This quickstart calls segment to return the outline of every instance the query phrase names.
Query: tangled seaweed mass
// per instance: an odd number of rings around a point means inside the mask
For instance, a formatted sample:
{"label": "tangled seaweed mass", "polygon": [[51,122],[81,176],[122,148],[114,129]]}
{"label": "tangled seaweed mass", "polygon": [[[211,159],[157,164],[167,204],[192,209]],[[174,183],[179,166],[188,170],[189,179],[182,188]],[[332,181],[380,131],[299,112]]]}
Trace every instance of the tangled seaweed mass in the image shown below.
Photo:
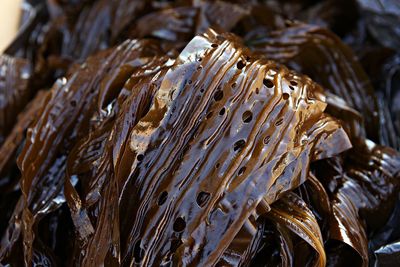
{"label": "tangled seaweed mass", "polygon": [[149,1],[107,0],[24,0],[19,34],[0,58],[0,266],[350,266],[398,266],[400,259],[400,153],[400,3],[395,0],[214,1],[208,0]]}

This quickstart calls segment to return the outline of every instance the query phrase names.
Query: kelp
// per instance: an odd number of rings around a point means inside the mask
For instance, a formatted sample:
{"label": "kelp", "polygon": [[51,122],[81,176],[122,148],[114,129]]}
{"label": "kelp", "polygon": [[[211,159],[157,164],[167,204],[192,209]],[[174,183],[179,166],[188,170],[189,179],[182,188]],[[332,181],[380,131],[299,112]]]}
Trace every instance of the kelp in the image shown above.
{"label": "kelp", "polygon": [[[21,185],[23,196],[20,202],[24,203],[24,210],[16,209],[13,216],[22,213],[25,219],[23,230],[24,247],[26,264],[31,261],[34,236],[32,231],[35,224],[45,215],[58,208],[64,201],[63,188],[67,156],[80,134],[87,133],[89,127],[88,123],[95,118],[96,111],[100,115],[107,110],[107,102],[117,95],[121,85],[131,76],[135,69],[148,64],[148,60],[157,53],[157,48],[147,42],[128,41],[112,51],[106,51],[90,59],[83,65],[68,79],[61,79],[55,84],[46,100],[41,111],[43,115],[27,133],[27,139],[19,157],[18,163],[22,174]],[[105,57],[106,61],[102,68],[98,69],[98,63]],[[42,168],[35,168],[35,161]],[[64,106],[65,100],[68,99],[68,105]],[[60,120],[60,116],[69,120]],[[14,226],[9,225],[11,232]]]}
{"label": "kelp", "polygon": [[[340,132],[337,124],[328,117],[314,123],[315,119],[321,116],[324,105],[313,93],[313,86],[308,79],[291,77],[284,69],[273,69],[275,65],[262,67],[262,62],[247,61],[244,54],[228,41],[218,40],[212,31],[209,36],[195,38],[183,51],[177,61],[183,63],[167,73],[156,96],[155,104],[132,131],[130,150],[135,149],[132,159],[142,154],[143,159],[140,163],[136,161],[125,177],[116,169],[117,179],[120,183],[122,208],[134,217],[136,212],[146,212],[161,214],[153,218],[145,216],[147,220],[129,230],[129,244],[138,244],[141,248],[150,247],[153,242],[159,243],[151,255],[143,249],[143,264],[155,264],[161,260],[203,264],[212,264],[236,232],[232,226],[236,222],[239,227],[250,212],[246,209],[255,208],[264,193],[259,192],[256,188],[267,188],[266,200],[268,204],[273,203],[278,196],[289,189],[284,186],[296,186],[305,180],[306,169],[300,168],[301,158],[324,158],[324,147],[331,140],[342,140],[343,145],[335,147],[340,151],[331,150],[327,153],[336,153],[349,147],[344,131]],[[145,225],[158,225],[158,221],[164,221],[163,229],[178,232],[188,229],[193,234],[183,231],[181,239],[183,244],[171,259],[165,259],[167,245],[161,245],[174,233],[157,236]],[[137,189],[137,202],[134,207],[130,207],[125,195],[129,182]],[[209,195],[209,199],[198,213],[190,216],[189,210],[200,210],[193,196],[201,193]],[[162,206],[142,206],[141,202],[148,199],[157,199],[163,193],[169,195]],[[182,208],[176,207],[167,214],[176,213],[175,221],[163,219],[163,210],[172,208],[172,201],[177,198]],[[264,152],[262,158],[254,157],[255,153],[261,153],[262,147],[269,143],[269,138],[273,144],[285,139],[277,148]],[[291,134],[278,129],[297,129],[299,134],[307,135],[309,140],[288,139]],[[190,247],[203,247],[201,251],[182,254],[185,242],[189,242]],[[221,75],[208,79],[205,75],[220,66],[224,64]],[[292,92],[288,91],[289,78],[298,80],[298,87]],[[303,117],[298,114],[307,109],[319,112]],[[247,193],[251,201],[237,202],[239,196]],[[123,259],[132,261],[133,247],[128,247],[127,256]],[[189,120],[178,114],[192,114],[189,122],[180,123],[175,120]],[[153,146],[161,141],[158,136],[162,136],[162,145],[166,148],[154,150]],[[327,130],[324,145],[318,140],[323,130]],[[289,183],[285,181],[285,175],[300,176]],[[192,183],[202,187],[200,192],[192,185],[185,193],[183,189]],[[321,153],[314,155],[311,148],[321,146]],[[220,191],[217,184],[229,186],[229,191]],[[272,126],[259,129],[257,123],[267,120],[263,124]],[[281,179],[273,179],[275,171],[278,174],[285,173]],[[199,218],[207,216],[209,224],[203,224]],[[259,178],[268,173],[273,176],[263,181]],[[203,59],[200,62],[190,56],[194,53]],[[255,172],[246,172],[248,166],[254,166]],[[231,147],[217,141],[222,137]],[[183,193],[173,192],[179,184]],[[235,121],[232,113],[243,114]],[[219,134],[213,129],[224,129],[225,134]],[[189,93],[192,89],[198,92],[193,98]],[[210,181],[201,181],[211,175],[215,177]],[[174,142],[176,134],[181,136],[178,143]],[[197,142],[201,140],[202,146],[191,146]],[[156,173],[166,168],[162,177]],[[149,194],[147,187],[152,188],[153,196]],[[258,108],[252,101],[259,99]],[[235,133],[231,126],[242,131]],[[250,85],[255,91],[244,89]],[[205,244],[201,244],[203,239],[210,240]],[[187,107],[188,112],[178,111]],[[245,157],[252,150],[252,157]],[[195,156],[197,161],[187,160]],[[205,262],[205,254],[211,253]],[[226,155],[223,160],[217,155]],[[150,169],[145,165],[156,165]],[[169,157],[162,156],[163,150]],[[171,135],[166,129],[173,129]],[[129,200],[135,194],[129,193]],[[151,176],[158,177],[152,182]],[[188,101],[192,97],[196,102]],[[283,118],[278,114],[287,114]],[[203,166],[200,173],[198,166]],[[309,104],[315,108],[307,108]],[[191,135],[185,137],[184,132]],[[219,241],[227,239],[227,243]],[[154,127],[147,126],[150,122]],[[177,105],[181,102],[187,105]],[[163,238],[159,242],[156,238]],[[206,210],[208,215],[201,211]],[[216,230],[213,225],[219,226]]]}
{"label": "kelp", "polygon": [[[217,264],[217,266],[248,266],[252,260],[254,265],[257,266],[269,265],[265,263],[275,257],[267,252],[269,246],[274,250],[278,250],[280,254],[280,259],[274,259],[276,262],[272,265],[279,265],[278,262],[284,266],[292,266],[296,260],[296,265],[300,265],[299,259],[292,256],[301,250],[296,251],[298,242],[293,246],[294,235],[297,235],[298,239],[303,239],[308,245],[314,249],[318,256],[311,254],[307,261],[309,265],[321,266],[325,266],[326,262],[323,240],[316,218],[305,202],[295,193],[289,192],[271,206],[270,212],[266,213],[266,217],[261,217],[255,221],[251,217],[243,226]],[[261,205],[268,206],[265,203]],[[245,244],[249,244],[247,248]]]}
{"label": "kelp", "polygon": [[397,50],[400,44],[399,25],[400,6],[398,2],[391,0],[385,1],[383,5],[380,1],[372,0],[357,0],[361,8],[364,12],[366,19],[366,23],[369,31],[374,38],[385,47],[390,47]]}
{"label": "kelp", "polygon": [[396,242],[389,244],[382,247],[375,251],[376,263],[378,265],[384,266],[388,266],[393,265],[393,262],[398,262],[400,259],[400,246],[399,242]]}
{"label": "kelp", "polygon": [[[24,136],[29,126],[33,123],[35,119],[39,114],[41,108],[46,97],[47,92],[43,91],[39,91],[35,97],[17,117],[17,121],[11,131],[8,135],[7,138],[1,146],[0,151],[0,176],[6,176],[15,163],[17,151],[22,145],[24,140]],[[4,183],[1,184],[4,186]]]}
{"label": "kelp", "polygon": [[381,127],[385,129],[389,138],[387,143],[391,146],[398,149],[400,148],[400,142],[399,138],[400,134],[400,109],[398,104],[400,97],[399,85],[400,79],[400,71],[399,66],[400,58],[399,54],[395,54],[384,62],[383,67],[381,71],[381,78],[382,82],[381,87],[381,98],[382,108],[387,112],[384,112],[385,116],[385,120],[386,124]]}
{"label": "kelp", "polygon": [[362,113],[369,138],[379,142],[379,123],[378,104],[369,80],[361,66],[356,60],[352,52],[339,38],[329,31],[318,26],[294,22],[288,22],[286,27],[275,31],[267,32],[261,30],[250,32],[246,38],[248,44],[254,49],[268,58],[274,59],[287,65],[298,71],[306,74],[322,85],[326,89],[342,98],[352,107]]}
{"label": "kelp", "polygon": [[[74,223],[79,232],[79,237],[82,241],[81,250],[89,250],[85,255],[95,254],[96,259],[100,262],[104,261],[109,248],[109,238],[104,238],[106,225],[111,225],[108,231],[112,231],[112,227],[118,220],[118,214],[110,215],[110,207],[101,208],[108,199],[100,198],[104,190],[110,194],[110,183],[109,178],[114,172],[114,166],[124,155],[117,152],[129,145],[129,133],[132,128],[148,109],[165,71],[159,64],[169,64],[167,58],[148,57],[144,64],[136,67],[138,70],[127,80],[114,104],[114,114],[107,118],[90,133],[88,138],[83,139],[76,144],[68,160],[67,178],[65,191],[68,203],[70,207]],[[79,178],[83,191],[79,194],[73,187],[72,181],[74,176]],[[88,240],[90,234],[94,234],[93,238],[101,238],[95,242]],[[82,221],[82,214],[93,220]],[[82,196],[86,206],[82,207],[80,196]],[[118,257],[116,249],[111,257]],[[96,229],[91,223],[100,224]],[[116,222],[110,219],[105,215],[112,216]],[[92,214],[91,210],[95,210],[97,214]],[[88,260],[83,257],[83,264]],[[103,241],[104,245],[98,247]],[[118,204],[115,202],[110,205]]]}
{"label": "kelp", "polygon": [[306,241],[318,254],[315,266],[326,266],[326,258],[322,236],[316,219],[302,199],[294,193],[289,193],[284,197],[282,198],[274,204],[271,210],[268,214],[268,217],[272,220],[277,221]]}
{"label": "kelp", "polygon": [[0,134],[0,144],[3,143],[10,130],[16,122],[16,114],[20,113],[27,103],[32,93],[29,86],[29,80],[32,74],[32,70],[28,61],[21,58],[16,58],[5,55],[1,55],[0,60]]}
{"label": "kelp", "polygon": [[1,236],[4,233],[7,222],[10,218],[13,210],[9,208],[15,206],[19,196],[19,187],[20,173],[18,170],[16,163],[16,157],[18,152],[24,144],[25,137],[28,127],[32,125],[34,121],[39,115],[40,110],[48,92],[40,91],[35,97],[18,116],[16,123],[0,148],[0,191],[2,196],[1,205],[0,207],[2,216],[2,223],[0,229]]}
{"label": "kelp", "polygon": [[[330,225],[330,230],[331,238],[345,243],[357,251],[365,265],[367,265],[368,257],[368,248],[367,237],[373,233],[387,222],[392,211],[398,195],[400,164],[399,154],[390,148],[377,145],[370,141],[366,142],[348,151],[345,159],[337,157],[324,162],[316,163],[315,170],[317,176],[326,186],[332,202],[333,214]],[[379,216],[372,216],[379,212]]]}
{"label": "kelp", "polygon": [[[0,265],[29,266],[347,266],[349,262],[356,266],[393,264],[398,258],[399,186],[400,166],[398,112],[398,55],[395,51],[396,35],[381,41],[379,37],[397,29],[392,15],[379,22],[379,14],[397,11],[367,4],[376,1],[209,1],[205,0],[153,1],[60,0],[43,2],[26,0],[24,5],[19,34],[1,57],[0,112]],[[381,21],[389,27],[379,32]]]}

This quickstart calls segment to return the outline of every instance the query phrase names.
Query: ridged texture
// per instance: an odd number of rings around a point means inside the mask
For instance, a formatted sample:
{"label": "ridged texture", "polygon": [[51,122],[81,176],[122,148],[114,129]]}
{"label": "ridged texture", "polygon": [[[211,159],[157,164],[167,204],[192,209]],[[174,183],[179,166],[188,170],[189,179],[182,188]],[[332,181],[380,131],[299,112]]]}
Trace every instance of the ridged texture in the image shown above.
{"label": "ridged texture", "polygon": [[29,62],[20,58],[16,58],[5,55],[1,55],[0,58],[0,145],[3,143],[5,138],[16,122],[16,116],[25,106],[27,104],[32,93],[28,87],[32,72]]}
{"label": "ridged texture", "polygon": [[[381,8],[370,9],[372,16],[356,5],[367,1],[328,0],[308,1],[243,1],[179,0],[175,1],[79,0],[26,1],[23,6],[22,25],[18,35],[0,59],[0,143],[0,266],[233,266],[364,266],[397,262],[398,252],[400,205],[399,199],[400,157],[398,152],[385,146],[399,148],[398,53],[379,44],[394,48],[398,25],[390,25],[391,18],[384,17],[385,31],[377,34],[377,23],[368,19],[389,14]],[[373,39],[388,32],[395,33],[384,40]]]}
{"label": "ridged texture", "polygon": [[326,258],[322,236],[317,221],[312,212],[308,208],[306,203],[294,193],[289,193],[275,204],[268,215],[271,219],[280,223],[298,235],[317,251],[318,255],[316,262],[316,266],[326,266]]}
{"label": "ridged texture", "polygon": [[[121,208],[134,218],[142,215],[145,220],[135,221],[131,229],[120,229],[129,233],[127,251],[122,259],[124,264],[133,261],[135,246],[139,246],[143,253],[140,257],[143,265],[161,264],[171,261],[177,264],[191,265],[195,264],[206,265],[215,263],[252,211],[265,195],[269,204],[275,201],[279,195],[304,182],[310,158],[323,158],[326,148],[321,146],[321,151],[314,153],[314,148],[322,145],[319,141],[322,137],[331,150],[327,153],[338,153],[349,147],[348,139],[339,125],[329,118],[319,120],[325,107],[322,96],[311,81],[281,68],[277,68],[274,63],[255,59],[251,60],[246,59],[246,51],[229,35],[217,37],[213,31],[204,36],[200,36],[191,41],[178,58],[177,63],[166,75],[149,111],[132,130],[130,146],[125,148],[133,153],[131,160],[143,154],[143,161],[122,162],[124,167],[122,171],[116,165],[116,173],[121,193]],[[177,234],[180,245],[173,256],[168,250],[169,239]],[[199,207],[195,197],[204,191],[211,196],[203,207]],[[156,204],[158,198],[165,190],[169,195],[161,206]],[[289,87],[290,79],[297,79],[298,85],[292,93]],[[175,224],[185,224],[184,229],[173,232]],[[343,139],[341,146],[334,148],[333,142]],[[209,76],[214,70],[218,70],[216,75]],[[132,164],[128,172],[124,169]]]}
{"label": "ridged texture", "polygon": [[[368,266],[367,230],[371,232],[383,226],[388,220],[396,200],[399,187],[400,159],[398,152],[390,148],[377,145],[370,141],[366,141],[349,151],[347,157],[345,157],[346,163],[343,164],[344,159],[340,157],[333,158],[325,162],[321,162],[317,164],[316,171],[317,176],[325,185],[332,201],[333,217],[331,217],[330,230],[330,238],[339,240],[354,248],[361,257],[364,266]],[[371,214],[375,214],[379,211],[380,216],[374,216]]]}
{"label": "ridged texture", "polygon": [[365,121],[365,125],[369,138],[379,142],[379,122],[378,105],[370,81],[361,66],[356,60],[355,56],[348,46],[341,42],[339,38],[325,29],[317,26],[294,22],[296,23],[289,23],[287,27],[276,31],[266,32],[262,33],[257,31],[250,33],[246,39],[250,46],[260,53],[271,59],[281,62],[300,72],[308,75],[326,89],[342,98],[352,107],[361,112]]}

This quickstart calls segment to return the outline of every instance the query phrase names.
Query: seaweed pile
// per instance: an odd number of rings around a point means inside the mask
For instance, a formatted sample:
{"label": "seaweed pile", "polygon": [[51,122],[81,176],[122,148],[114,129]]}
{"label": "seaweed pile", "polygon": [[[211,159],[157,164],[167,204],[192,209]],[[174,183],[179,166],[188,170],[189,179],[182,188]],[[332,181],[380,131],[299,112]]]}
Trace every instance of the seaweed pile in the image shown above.
{"label": "seaweed pile", "polygon": [[0,58],[0,265],[11,266],[349,266],[397,266],[400,256],[400,200],[400,67],[400,5],[394,0],[387,0],[383,6],[378,0],[233,1],[183,0],[174,1],[82,0],[24,0],[19,34]]}

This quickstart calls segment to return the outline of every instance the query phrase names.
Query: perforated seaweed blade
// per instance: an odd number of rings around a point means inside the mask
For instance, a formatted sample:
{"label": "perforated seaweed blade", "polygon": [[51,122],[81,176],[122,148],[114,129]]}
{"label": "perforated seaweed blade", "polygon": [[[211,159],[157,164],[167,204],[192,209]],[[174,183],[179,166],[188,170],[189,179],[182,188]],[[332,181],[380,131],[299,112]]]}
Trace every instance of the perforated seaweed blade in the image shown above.
{"label": "perforated seaweed blade", "polygon": [[144,266],[161,265],[171,262],[178,265],[193,266],[206,266],[215,264],[247,219],[263,198],[268,205],[279,199],[282,194],[300,185],[307,178],[309,162],[339,153],[349,148],[350,144],[346,134],[337,121],[323,113],[326,106],[322,90],[308,78],[278,66],[273,62],[255,57],[241,44],[238,38],[230,34],[219,35],[213,29],[204,34],[196,37],[188,44],[164,78],[149,111],[132,130],[129,144],[122,153],[132,153],[131,157],[119,162],[115,171],[120,190],[121,230],[122,265],[128,265],[134,261]]}
{"label": "perforated seaweed blade", "polygon": [[[104,121],[112,121],[117,108],[115,99],[121,91],[125,96],[129,93],[123,90],[125,82],[134,74],[138,77],[143,73],[151,75],[153,65],[158,69],[166,59],[158,53],[157,46],[150,41],[128,40],[116,48],[104,51],[89,58],[86,63],[74,69],[70,77],[59,79],[45,96],[43,103],[33,103],[39,106],[38,117],[27,131],[27,137],[18,159],[18,166],[21,172],[21,187],[22,195],[15,209],[0,247],[0,262],[6,264],[11,251],[19,249],[24,252],[25,265],[36,264],[41,258],[53,263],[52,251],[40,242],[41,236],[37,226],[48,214],[61,209],[60,207],[65,201],[65,197],[69,199],[74,197],[69,190],[64,194],[64,179],[66,175],[67,159],[72,153],[75,144],[90,138],[95,134],[92,130],[104,126]],[[82,164],[86,163],[90,154],[101,150],[100,142],[92,146],[90,142],[86,142],[89,151],[78,159]],[[75,224],[77,236],[85,229],[89,233],[91,229],[91,224],[81,225]],[[93,175],[92,180],[97,181],[96,186],[101,187],[101,175]],[[70,205],[72,219],[75,219],[75,206]],[[75,241],[72,236],[68,241],[63,240],[64,244]],[[107,128],[105,140],[110,132],[109,127]],[[7,160],[2,150],[1,158]],[[22,257],[14,257],[14,258],[21,261]],[[149,106],[144,103],[139,105]],[[76,175],[73,180],[78,180]],[[154,58],[157,62],[153,63]]]}
{"label": "perforated seaweed blade", "polygon": [[269,58],[286,65],[304,74],[309,75],[312,79],[320,84],[328,91],[337,95],[345,100],[350,107],[354,108],[362,114],[365,122],[365,126],[368,138],[378,141],[380,136],[378,105],[371,82],[351,49],[341,41],[338,36],[326,29],[318,26],[296,22],[294,23],[288,23],[287,27],[272,31],[255,30],[246,38],[251,48]]}

